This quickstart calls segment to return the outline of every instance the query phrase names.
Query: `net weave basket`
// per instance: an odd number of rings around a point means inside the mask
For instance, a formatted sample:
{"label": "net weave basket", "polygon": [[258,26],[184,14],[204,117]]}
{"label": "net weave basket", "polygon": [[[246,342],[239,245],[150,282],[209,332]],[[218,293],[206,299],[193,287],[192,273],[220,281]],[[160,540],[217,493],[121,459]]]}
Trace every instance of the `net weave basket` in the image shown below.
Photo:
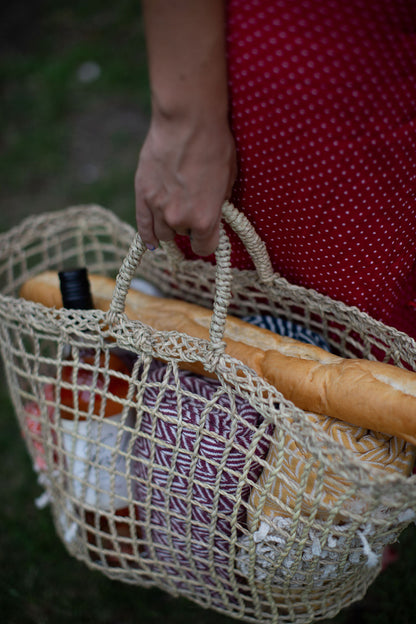
{"label": "net weave basket", "polygon": [[[319,333],[334,352],[344,357],[376,359],[415,370],[415,341],[359,311],[310,290],[293,285],[273,272],[266,249],[244,216],[227,203],[223,210],[224,222],[215,266],[201,261],[186,261],[171,244],[147,254],[134,229],[100,206],[81,206],[33,217],[0,237],[0,317],[1,347],[11,397],[28,450],[48,494],[56,530],[70,554],[114,580],[161,589],[246,622],[295,622],[300,624],[334,616],[339,610],[362,597],[380,570],[382,552],[416,516],[416,479],[398,471],[385,471],[363,460],[323,429],[312,415],[303,412],[243,364],[224,353],[223,331],[227,312],[242,317],[257,315],[286,319]],[[29,278],[47,270],[54,270],[87,265],[89,272],[118,278],[110,309],[82,311],[54,309],[19,298],[20,287]],[[161,332],[139,322],[128,320],[124,313],[125,297],[132,278],[140,276],[156,285],[166,296],[188,300],[213,310],[209,340],[196,339],[179,332]],[[79,365],[79,352],[87,347],[97,355],[89,365],[95,380],[103,381],[98,414],[93,399],[84,415],[74,406],[72,444],[68,446],[60,402],[62,388],[83,391],[75,374],[69,384],[62,375],[69,348],[74,371]],[[254,261],[255,271],[230,269],[230,248],[225,227],[231,227],[238,233]],[[109,355],[116,347],[130,358],[129,372],[112,373],[129,389],[121,398],[109,392]],[[105,405],[108,400],[119,403],[119,418],[113,422],[115,445],[106,443],[103,433]],[[202,362],[216,379],[199,378],[182,369],[185,362]],[[405,464],[412,453],[410,445],[391,439],[389,443]],[[277,477],[293,498],[273,498],[271,491]],[[110,470],[103,481],[97,476],[104,453]],[[266,497],[275,505],[275,514],[264,514]],[[82,446],[83,470],[76,471],[77,454]],[[328,503],[328,487],[335,488],[336,496]],[[285,469],[292,461],[297,467],[293,474]],[[274,463],[268,461],[270,447],[274,449]],[[122,512],[115,510],[121,498]]]}

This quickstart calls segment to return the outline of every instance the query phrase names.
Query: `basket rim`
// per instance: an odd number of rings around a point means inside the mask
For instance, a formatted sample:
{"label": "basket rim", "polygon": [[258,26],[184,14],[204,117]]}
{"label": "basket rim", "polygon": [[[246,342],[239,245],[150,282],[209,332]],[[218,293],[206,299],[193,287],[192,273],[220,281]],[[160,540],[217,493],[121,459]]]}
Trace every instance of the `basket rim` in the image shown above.
{"label": "basket rim", "polygon": [[[400,340],[406,343],[416,351],[416,340],[404,332],[376,319],[356,306],[352,306],[313,289],[293,283],[277,274],[269,285],[258,282],[259,291],[266,295],[268,290],[279,288],[297,293],[302,301],[313,302],[317,314],[332,312],[330,307],[337,306],[337,311],[347,315],[351,313],[357,317],[357,324],[356,331],[360,331],[359,322],[370,323],[386,333],[386,337],[390,340]],[[132,239],[135,234],[135,229],[107,208],[95,203],[77,204],[56,210],[48,211],[32,216],[27,217],[7,231],[0,234],[0,260],[8,255],[6,241],[17,239],[21,247],[22,233],[29,229],[43,226],[47,223],[62,222],[62,217],[69,216],[79,217],[81,221],[92,220],[95,214],[104,216],[114,223]],[[203,269],[215,276],[215,265],[202,259],[182,259],[181,264],[186,271],[198,273]],[[248,281],[257,273],[255,269],[240,269],[233,267],[231,270],[234,278],[238,276],[246,277]],[[159,248],[152,252],[152,258],[160,259],[164,261],[168,258],[165,249]],[[0,298],[4,294],[0,291]]]}

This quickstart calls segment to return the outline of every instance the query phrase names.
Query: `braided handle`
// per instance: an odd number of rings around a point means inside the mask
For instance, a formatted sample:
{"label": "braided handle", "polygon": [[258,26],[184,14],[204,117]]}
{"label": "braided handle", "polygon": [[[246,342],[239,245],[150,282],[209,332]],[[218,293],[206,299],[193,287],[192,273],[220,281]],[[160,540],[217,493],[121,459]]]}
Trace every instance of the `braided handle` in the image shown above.
{"label": "braided handle", "polygon": [[[223,219],[234,231],[240,238],[251,258],[261,282],[265,284],[280,276],[274,272],[266,246],[246,216],[241,212],[230,202],[226,201],[222,207],[222,213]],[[173,266],[178,266],[181,261],[185,259],[183,254],[173,241],[161,243]]]}
{"label": "braided handle", "polygon": [[226,201],[223,205],[222,210],[224,219],[239,237],[244,245],[252,260],[261,282],[267,285],[273,281],[278,275],[274,272],[268,252],[265,244],[256,231],[253,226],[244,214],[238,210],[230,202]]}
{"label": "braided handle", "polygon": [[[215,253],[216,261],[215,295],[213,306],[213,312],[209,329],[211,348],[218,355],[225,350],[225,344],[223,338],[227,313],[231,297],[232,272],[231,267],[231,247],[229,239],[221,223],[219,243]],[[223,218],[239,236],[252,259],[261,282],[265,284],[269,283],[276,277],[265,245],[243,213],[239,212],[230,202],[225,202],[222,208]],[[128,290],[136,270],[147,249],[137,232],[133,240],[128,253],[123,261],[116,279],[116,284],[108,314],[108,321],[110,325],[114,324],[119,316],[123,314]],[[165,249],[175,265],[179,264],[183,256],[176,246],[165,245]]]}

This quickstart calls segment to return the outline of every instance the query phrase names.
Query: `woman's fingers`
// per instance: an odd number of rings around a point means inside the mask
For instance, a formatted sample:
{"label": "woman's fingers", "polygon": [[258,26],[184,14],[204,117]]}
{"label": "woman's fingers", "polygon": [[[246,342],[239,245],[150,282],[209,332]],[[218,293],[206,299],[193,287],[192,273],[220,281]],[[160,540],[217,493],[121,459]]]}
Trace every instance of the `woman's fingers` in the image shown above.
{"label": "woman's fingers", "polygon": [[207,256],[215,252],[218,245],[219,237],[219,227],[220,223],[222,202],[217,200],[215,203],[216,209],[205,212],[204,216],[208,214],[211,220],[202,220],[194,224],[191,229],[190,239],[193,252],[197,255],[202,256]]}
{"label": "woman's fingers", "polygon": [[138,231],[142,240],[150,250],[156,249],[159,243],[159,241],[154,231],[153,222],[153,213],[146,204],[141,193],[136,193],[136,222],[139,224]]}

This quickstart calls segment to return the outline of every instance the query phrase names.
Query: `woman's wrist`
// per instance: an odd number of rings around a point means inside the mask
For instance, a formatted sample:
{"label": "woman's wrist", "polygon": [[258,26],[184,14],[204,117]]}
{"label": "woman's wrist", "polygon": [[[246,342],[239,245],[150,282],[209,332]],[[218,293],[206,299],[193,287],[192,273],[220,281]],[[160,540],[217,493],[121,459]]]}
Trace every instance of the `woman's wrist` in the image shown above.
{"label": "woman's wrist", "polygon": [[229,128],[228,106],[227,102],[214,106],[206,106],[197,101],[193,102],[180,102],[160,103],[156,98],[153,102],[152,106],[151,127],[164,133],[183,134],[192,134],[196,133],[201,134],[214,132],[216,135],[219,127]]}

